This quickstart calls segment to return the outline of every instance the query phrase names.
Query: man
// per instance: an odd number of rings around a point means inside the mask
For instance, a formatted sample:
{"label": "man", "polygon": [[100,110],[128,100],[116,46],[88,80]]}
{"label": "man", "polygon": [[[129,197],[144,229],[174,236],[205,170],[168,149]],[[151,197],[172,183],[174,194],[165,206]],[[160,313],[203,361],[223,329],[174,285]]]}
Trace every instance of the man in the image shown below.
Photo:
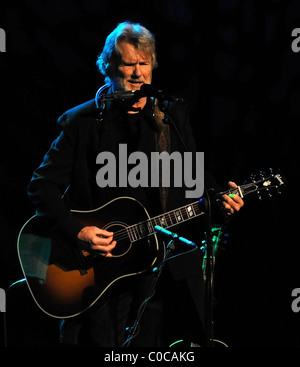
{"label": "man", "polygon": [[[54,141],[43,162],[35,171],[29,186],[29,195],[36,207],[38,215],[46,217],[54,230],[60,232],[72,239],[79,239],[85,242],[90,249],[96,251],[109,260],[118,242],[114,239],[114,233],[95,226],[83,225],[72,216],[69,209],[92,210],[120,196],[133,197],[151,211],[152,216],[183,205],[185,201],[182,188],[169,187],[167,191],[157,187],[132,187],[124,185],[117,187],[98,187],[96,180],[98,168],[96,161],[99,152],[111,152],[118,160],[119,144],[126,144],[128,152],[142,151],[149,157],[154,151],[184,151],[181,141],[175,131],[161,123],[162,114],[154,98],[142,97],[136,100],[106,100],[100,97],[122,91],[139,91],[144,84],[151,84],[153,71],[156,66],[155,41],[153,35],[141,25],[125,22],[118,25],[114,31],[108,36],[102,52],[97,61],[100,71],[105,77],[106,84],[97,95],[95,99],[72,109],[61,116],[58,122],[62,131],[58,138]],[[101,308],[62,322],[61,335],[62,342],[69,345],[121,346],[125,341],[125,327],[132,325],[139,307],[145,298],[153,275],[145,275],[126,279],[115,286],[109,299]],[[162,301],[158,298],[148,305],[140,332],[135,345],[148,346],[163,346],[164,342],[161,336],[162,310]],[[168,112],[176,124],[179,132],[190,149],[194,151],[194,142],[185,107],[174,105]],[[231,197],[224,195],[224,207],[230,216],[244,205],[242,199],[238,196]],[[231,187],[237,186],[231,182]]]}

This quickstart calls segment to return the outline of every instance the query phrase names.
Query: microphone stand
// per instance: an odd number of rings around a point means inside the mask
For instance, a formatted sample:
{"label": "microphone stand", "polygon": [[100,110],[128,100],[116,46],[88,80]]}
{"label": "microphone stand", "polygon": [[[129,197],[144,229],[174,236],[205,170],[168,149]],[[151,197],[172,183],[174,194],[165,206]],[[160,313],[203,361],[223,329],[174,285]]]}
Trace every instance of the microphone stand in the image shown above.
{"label": "microphone stand", "polygon": [[166,253],[163,259],[158,268],[153,268],[154,276],[151,285],[149,289],[146,297],[144,301],[139,308],[137,316],[133,326],[130,328],[128,328],[129,332],[128,331],[128,336],[126,340],[123,344],[122,347],[129,347],[132,340],[136,335],[138,327],[140,323],[140,321],[148,303],[152,297],[156,288],[157,283],[160,277],[166,262],[169,258],[171,254],[175,247],[174,239],[171,239],[166,248]]}
{"label": "microphone stand", "polygon": [[205,187],[206,205],[206,209],[207,213],[205,217],[206,235],[206,254],[205,279],[205,339],[207,347],[213,347],[214,328],[213,327],[213,273],[212,275],[213,269],[212,265],[213,257],[213,247],[212,234],[211,227],[212,229],[211,218],[211,205],[209,192]]}
{"label": "microphone stand", "polygon": [[[212,272],[213,270],[211,262],[213,261],[213,244],[212,240],[211,223],[211,203],[209,191],[204,185],[206,200],[202,199],[199,200],[199,204],[206,208],[206,223],[205,223],[207,238],[206,242],[207,250],[206,249],[207,257],[207,263],[205,269],[205,329],[205,342],[207,347],[213,347],[213,295]],[[162,99],[159,104],[159,107],[164,114],[163,122],[170,125],[176,133],[185,151],[188,151],[187,145],[185,143],[174,121],[171,116],[167,112],[167,108],[163,103]],[[194,166],[194,160],[193,163]]]}

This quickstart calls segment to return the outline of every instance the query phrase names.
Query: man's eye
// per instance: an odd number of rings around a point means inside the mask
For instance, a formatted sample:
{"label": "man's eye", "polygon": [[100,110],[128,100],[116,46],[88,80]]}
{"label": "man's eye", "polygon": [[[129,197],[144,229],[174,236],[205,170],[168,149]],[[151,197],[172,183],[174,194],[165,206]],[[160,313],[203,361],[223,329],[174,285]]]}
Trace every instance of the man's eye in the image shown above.
{"label": "man's eye", "polygon": [[127,63],[123,62],[122,61],[121,66],[134,66],[137,64],[133,63]]}
{"label": "man's eye", "polygon": [[[123,62],[119,65],[124,66],[133,67],[137,65],[136,63],[129,63]],[[149,62],[140,62],[142,63],[138,63],[138,65],[142,66],[146,66],[149,65]]]}

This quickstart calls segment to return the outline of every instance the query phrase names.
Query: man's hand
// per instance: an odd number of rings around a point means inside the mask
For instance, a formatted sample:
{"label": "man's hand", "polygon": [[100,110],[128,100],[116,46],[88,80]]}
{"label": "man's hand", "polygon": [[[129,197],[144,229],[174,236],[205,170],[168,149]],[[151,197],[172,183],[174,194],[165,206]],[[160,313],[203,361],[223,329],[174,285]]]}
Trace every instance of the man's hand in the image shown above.
{"label": "man's hand", "polygon": [[77,236],[80,240],[84,241],[89,242],[92,250],[98,250],[103,252],[103,256],[108,257],[112,257],[111,251],[115,248],[116,242],[117,241],[113,241],[113,232],[109,232],[105,230],[99,228],[95,226],[86,226],[79,232]]}
{"label": "man's hand", "polygon": [[[231,197],[227,195],[223,195],[224,200],[223,204],[228,213],[228,215],[234,214],[234,213],[239,211],[244,205],[244,201],[242,199],[239,195],[235,195],[232,197]],[[228,184],[230,188],[235,188],[238,186],[233,182],[229,182],[229,184]]]}

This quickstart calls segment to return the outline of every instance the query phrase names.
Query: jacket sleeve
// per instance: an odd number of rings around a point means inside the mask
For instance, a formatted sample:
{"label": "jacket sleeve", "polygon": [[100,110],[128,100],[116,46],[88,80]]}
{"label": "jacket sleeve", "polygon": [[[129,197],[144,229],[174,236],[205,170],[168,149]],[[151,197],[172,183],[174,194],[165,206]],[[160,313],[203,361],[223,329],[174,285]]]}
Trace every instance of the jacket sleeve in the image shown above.
{"label": "jacket sleeve", "polygon": [[63,233],[70,237],[75,238],[80,231],[84,226],[74,219],[70,211],[66,206],[62,196],[67,191],[71,181],[71,174],[74,161],[75,147],[77,136],[76,125],[72,124],[68,124],[58,137],[52,144],[49,150],[46,154],[42,163],[34,172],[28,187],[28,193],[29,197],[35,206],[38,215],[47,219],[52,229]]}

